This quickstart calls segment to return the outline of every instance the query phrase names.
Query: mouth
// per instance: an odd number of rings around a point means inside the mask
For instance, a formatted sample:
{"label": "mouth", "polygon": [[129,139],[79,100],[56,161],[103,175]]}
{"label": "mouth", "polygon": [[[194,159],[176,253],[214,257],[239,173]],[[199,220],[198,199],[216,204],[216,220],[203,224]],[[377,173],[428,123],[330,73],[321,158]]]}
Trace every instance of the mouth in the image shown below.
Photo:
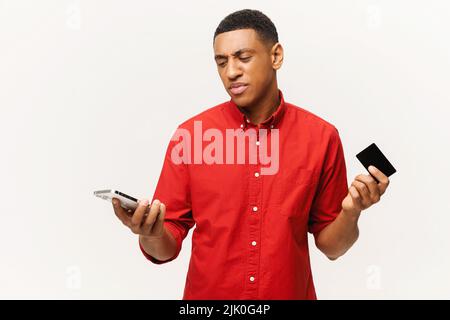
{"label": "mouth", "polygon": [[247,89],[248,85],[243,83],[233,83],[229,88],[232,94],[235,95],[239,95],[241,94]]}

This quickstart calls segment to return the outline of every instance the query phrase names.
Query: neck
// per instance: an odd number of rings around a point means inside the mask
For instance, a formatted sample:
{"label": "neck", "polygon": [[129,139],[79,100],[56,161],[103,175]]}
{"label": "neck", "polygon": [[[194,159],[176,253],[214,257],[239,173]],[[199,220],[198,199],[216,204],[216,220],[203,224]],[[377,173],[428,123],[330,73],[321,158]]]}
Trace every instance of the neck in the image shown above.
{"label": "neck", "polygon": [[278,88],[276,83],[276,81],[272,87],[268,90],[266,94],[259,99],[256,103],[251,106],[244,107],[240,107],[240,109],[253,124],[260,124],[272,115],[272,113],[276,110],[280,103]]}

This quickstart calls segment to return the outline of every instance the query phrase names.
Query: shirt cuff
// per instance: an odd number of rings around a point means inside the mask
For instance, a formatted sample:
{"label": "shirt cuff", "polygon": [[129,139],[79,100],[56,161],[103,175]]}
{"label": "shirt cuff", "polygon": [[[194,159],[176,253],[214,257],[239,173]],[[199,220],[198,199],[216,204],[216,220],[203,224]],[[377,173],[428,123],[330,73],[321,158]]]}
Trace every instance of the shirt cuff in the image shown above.
{"label": "shirt cuff", "polygon": [[171,261],[177,258],[181,250],[181,246],[182,242],[181,234],[177,227],[168,221],[165,221],[164,224],[165,228],[170,232],[176,241],[177,245],[176,251],[175,255],[171,258],[166,260],[159,260],[148,254],[144,249],[140,241],[140,238],[138,238],[139,246],[141,251],[146,258],[151,262],[155,264],[163,264]]}
{"label": "shirt cuff", "polygon": [[318,235],[319,235],[321,231],[331,223],[335,221],[335,219],[339,216],[340,212],[338,213],[336,213],[332,219],[324,221],[316,222],[308,227],[308,231],[313,234],[316,239]]}

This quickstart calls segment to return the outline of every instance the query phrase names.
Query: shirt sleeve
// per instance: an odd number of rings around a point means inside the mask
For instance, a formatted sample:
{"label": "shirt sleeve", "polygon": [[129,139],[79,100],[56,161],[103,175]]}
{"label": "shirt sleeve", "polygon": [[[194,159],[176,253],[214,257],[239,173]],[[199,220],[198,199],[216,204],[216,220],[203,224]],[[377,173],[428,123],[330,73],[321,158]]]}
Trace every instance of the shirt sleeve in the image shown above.
{"label": "shirt sleeve", "polygon": [[323,167],[320,177],[318,186],[309,215],[308,231],[316,237],[327,225],[334,221],[341,211],[343,199],[347,196],[348,191],[346,167],[344,153],[342,143],[337,129],[334,126],[328,141],[327,150],[325,155]]}
{"label": "shirt sleeve", "polygon": [[192,214],[190,189],[189,182],[189,174],[187,164],[184,163],[176,164],[172,161],[171,156],[172,150],[175,145],[176,141],[171,140],[167,148],[162,169],[152,201],[157,199],[166,205],[166,211],[164,225],[168,231],[172,234],[177,244],[176,254],[170,259],[162,261],[156,259],[144,251],[141,243],[139,241],[139,247],[146,258],[150,261],[156,264],[162,264],[174,260],[179,254],[182,247],[182,243],[189,231],[195,224]]}

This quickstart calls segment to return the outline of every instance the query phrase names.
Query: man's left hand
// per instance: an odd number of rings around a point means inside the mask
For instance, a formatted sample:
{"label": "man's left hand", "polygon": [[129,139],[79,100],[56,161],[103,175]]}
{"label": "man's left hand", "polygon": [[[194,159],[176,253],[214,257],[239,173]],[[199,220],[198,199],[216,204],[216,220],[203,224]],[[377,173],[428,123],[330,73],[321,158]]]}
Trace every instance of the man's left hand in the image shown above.
{"label": "man's left hand", "polygon": [[386,190],[389,184],[389,178],[379,170],[373,166],[369,166],[369,172],[378,180],[376,180],[369,174],[366,175],[362,174],[356,176],[349,189],[349,193],[342,202],[342,207],[343,211],[356,215],[359,215],[361,211],[366,209],[378,202]]}

